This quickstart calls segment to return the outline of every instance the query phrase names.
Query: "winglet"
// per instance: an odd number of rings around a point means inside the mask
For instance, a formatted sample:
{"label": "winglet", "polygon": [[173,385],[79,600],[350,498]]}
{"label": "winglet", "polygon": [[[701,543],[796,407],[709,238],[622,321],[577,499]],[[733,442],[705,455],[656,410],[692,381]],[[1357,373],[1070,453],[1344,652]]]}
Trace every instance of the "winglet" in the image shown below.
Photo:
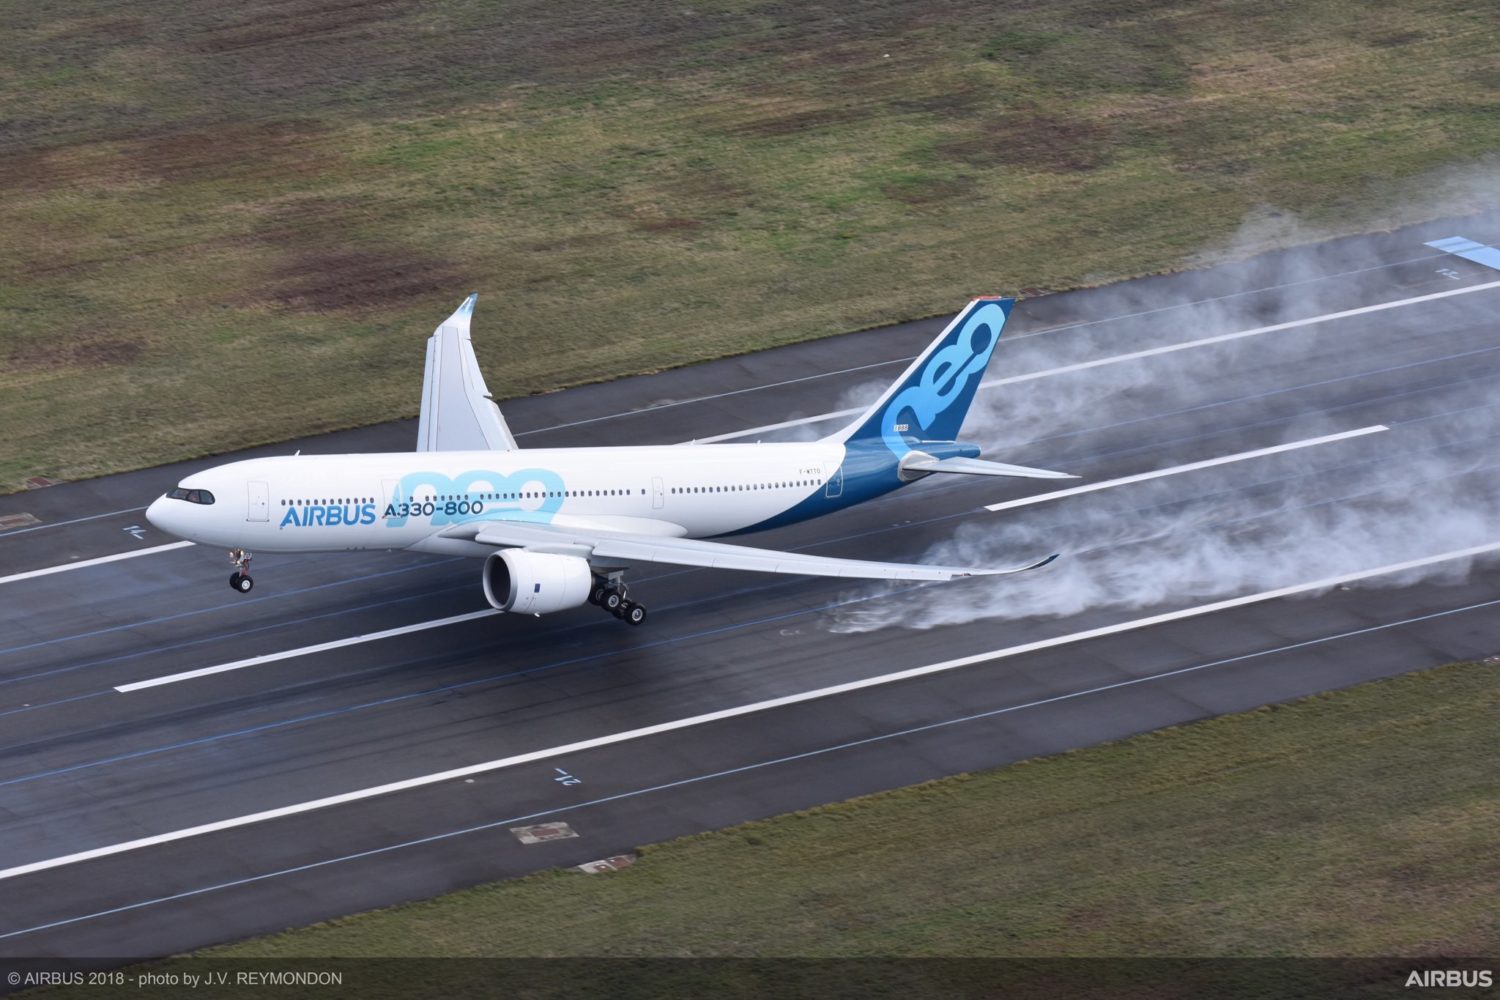
{"label": "winglet", "polygon": [[471,319],[478,292],[468,296],[429,338],[418,432],[417,451],[514,451],[517,445],[486,386],[475,358],[470,337]]}
{"label": "winglet", "polygon": [[1014,574],[1042,568],[1059,558],[1059,553],[1054,553],[1044,558],[1027,565],[1003,569],[977,569],[961,575],[968,576],[989,576]]}

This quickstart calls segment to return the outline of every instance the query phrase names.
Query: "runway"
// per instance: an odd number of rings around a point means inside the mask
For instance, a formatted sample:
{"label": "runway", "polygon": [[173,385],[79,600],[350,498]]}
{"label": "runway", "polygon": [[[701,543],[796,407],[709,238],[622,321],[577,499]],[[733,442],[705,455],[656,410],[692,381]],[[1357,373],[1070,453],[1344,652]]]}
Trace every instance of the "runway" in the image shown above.
{"label": "runway", "polygon": [[[130,959],[174,953],[554,866],[577,865],[655,841],[1499,651],[1500,528],[1484,498],[1500,494],[1493,447],[1500,372],[1500,269],[1426,244],[1459,235],[1486,247],[1500,242],[1500,217],[1452,220],[1191,273],[1021,301],[996,353],[971,429],[991,459],[1079,473],[1079,484],[950,476],[818,521],[746,538],[748,544],[888,560],[1015,561],[1060,550],[1058,565],[1013,579],[906,587],[648,567],[628,579],[653,618],[634,630],[588,607],[535,620],[486,613],[477,562],[392,552],[256,557],[253,594],[232,593],[224,553],[178,544],[143,522],[143,507],[190,470],[254,454],[408,450],[417,430],[407,421],[1,498],[0,643],[0,956]],[[822,433],[887,383],[946,321],[940,318],[505,403],[522,447],[765,439]],[[511,828],[564,821],[576,836],[524,845]],[[420,392],[422,331],[413,331],[413,399]],[[486,338],[481,298],[474,338]]]}

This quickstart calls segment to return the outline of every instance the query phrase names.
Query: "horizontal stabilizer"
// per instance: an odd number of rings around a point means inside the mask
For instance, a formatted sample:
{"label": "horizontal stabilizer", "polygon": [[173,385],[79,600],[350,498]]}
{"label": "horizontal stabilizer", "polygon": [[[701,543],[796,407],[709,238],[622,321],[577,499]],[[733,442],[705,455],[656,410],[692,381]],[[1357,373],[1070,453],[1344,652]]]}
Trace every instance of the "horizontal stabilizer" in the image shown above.
{"label": "horizontal stabilizer", "polygon": [[900,463],[902,472],[933,473],[943,473],[1040,479],[1061,479],[1080,478],[1075,475],[1055,471],[987,461],[973,458],[955,457],[940,459],[917,452],[911,452]]}

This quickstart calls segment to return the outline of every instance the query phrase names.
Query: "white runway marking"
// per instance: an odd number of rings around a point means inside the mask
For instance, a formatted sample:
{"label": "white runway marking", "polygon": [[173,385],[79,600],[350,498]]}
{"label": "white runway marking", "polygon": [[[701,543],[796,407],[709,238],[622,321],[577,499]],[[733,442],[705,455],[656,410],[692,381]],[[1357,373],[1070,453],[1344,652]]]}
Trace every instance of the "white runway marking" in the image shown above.
{"label": "white runway marking", "polygon": [[1500,551],[1500,541],[1487,544],[1139,618],[1124,622],[743,705],[407,779],[176,830],[0,870],[0,881],[208,834],[287,817],[530,763],[806,702],[1139,629],[1283,597],[1324,590],[1337,585]]}
{"label": "white runway marking", "polygon": [[0,584],[13,582],[139,557],[173,550],[193,545],[191,541],[179,541],[158,546],[43,568],[0,577]]}
{"label": "white runway marking", "polygon": [[75,518],[67,520],[45,523],[29,527],[0,532],[0,538],[8,537],[14,535],[90,521],[122,514],[139,512],[146,510],[145,505],[131,508]]}
{"label": "white runway marking", "polygon": [[345,647],[372,642],[500,614],[498,610],[482,610],[461,615],[418,623],[263,655],[127,684],[115,687],[116,692],[127,693],[211,675]]}
{"label": "white runway marking", "polygon": [[1386,425],[1372,425],[1362,428],[1244,452],[1052,492],[986,505],[988,511],[999,511],[1019,507],[1183,473],[1363,436],[1389,430]]}
{"label": "white runway marking", "polygon": [[[1383,270],[1438,257],[1442,254],[1430,254],[1346,271],[1339,271],[1313,277],[1244,289],[1227,294],[1174,302],[1168,305],[1063,324],[1010,335],[1007,340],[1012,341],[1169,312],[1288,288]],[[516,433],[517,437],[563,429],[625,417],[654,413],[660,410],[687,405],[865,370],[899,364],[905,365],[916,359],[914,354],[869,364],[711,394],[707,394],[583,419],[533,428]],[[940,328],[950,315],[919,318],[933,321]]]}
{"label": "white runway marking", "polygon": [[[1174,344],[1111,356],[1034,372],[987,380],[981,383],[981,388],[992,388],[1064,374],[1277,332],[1496,288],[1500,286],[1500,280],[1486,283],[1375,304]],[[822,421],[858,415],[865,410],[863,406],[789,420],[734,432],[696,439],[681,444],[709,444]]]}

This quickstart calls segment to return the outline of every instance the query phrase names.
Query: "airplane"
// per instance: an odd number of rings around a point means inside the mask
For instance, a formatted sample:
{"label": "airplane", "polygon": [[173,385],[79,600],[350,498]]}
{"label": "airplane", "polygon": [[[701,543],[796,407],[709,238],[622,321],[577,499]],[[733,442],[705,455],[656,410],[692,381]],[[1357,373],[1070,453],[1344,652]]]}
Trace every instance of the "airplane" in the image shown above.
{"label": "airplane", "polygon": [[237,461],[190,475],[148,506],[145,517],[156,527],[179,538],[230,549],[233,590],[251,591],[250,552],[402,550],[483,558],[481,586],[488,603],[499,611],[537,615],[593,604],[633,625],[644,623],[646,608],[630,598],[623,573],[634,565],[654,563],[813,576],[928,581],[1024,572],[1048,565],[1057,555],[1010,568],[974,568],[865,561],[755,548],[710,539],[791,524],[856,505],[936,474],[1054,479],[1077,478],[1064,473],[980,460],[978,446],[956,440],[1015,299],[976,297],[878,399],[850,425],[813,442],[522,449],[518,446],[481,376],[469,333],[477,293],[469,296],[429,339],[415,452],[280,456]]}

